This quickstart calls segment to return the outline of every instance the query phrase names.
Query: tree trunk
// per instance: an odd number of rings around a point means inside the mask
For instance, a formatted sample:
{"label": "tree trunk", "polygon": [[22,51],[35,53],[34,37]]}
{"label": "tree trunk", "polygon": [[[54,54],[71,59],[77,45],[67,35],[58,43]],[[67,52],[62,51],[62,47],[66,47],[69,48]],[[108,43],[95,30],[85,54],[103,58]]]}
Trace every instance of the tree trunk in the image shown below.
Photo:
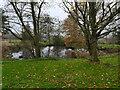
{"label": "tree trunk", "polygon": [[39,45],[36,45],[35,48],[35,56],[36,54],[35,58],[37,58],[41,57],[41,53],[40,52],[41,50]]}
{"label": "tree trunk", "polygon": [[94,62],[98,62],[99,61],[98,57],[97,46],[97,40],[95,38],[91,38],[93,39],[89,42],[91,42],[88,47],[88,48],[90,55],[90,61]]}
{"label": "tree trunk", "polygon": [[[90,55],[90,60],[94,62],[98,62],[99,61],[98,57],[97,48],[97,34],[96,36],[97,31],[95,25],[96,27],[95,23],[96,25],[96,10],[95,5],[96,7],[96,2],[89,2],[90,7],[89,10],[89,15],[90,25],[91,29],[90,27],[91,32],[87,33],[88,35],[87,34],[88,44],[88,48]],[[88,38],[88,36],[89,36],[89,37]]]}
{"label": "tree trunk", "polygon": [[48,52],[47,58],[48,57],[50,56],[50,49],[51,47],[49,45]]}
{"label": "tree trunk", "polygon": [[41,48],[39,42],[39,36],[36,36],[34,40],[35,53],[36,56],[34,57],[37,58],[41,57]]}

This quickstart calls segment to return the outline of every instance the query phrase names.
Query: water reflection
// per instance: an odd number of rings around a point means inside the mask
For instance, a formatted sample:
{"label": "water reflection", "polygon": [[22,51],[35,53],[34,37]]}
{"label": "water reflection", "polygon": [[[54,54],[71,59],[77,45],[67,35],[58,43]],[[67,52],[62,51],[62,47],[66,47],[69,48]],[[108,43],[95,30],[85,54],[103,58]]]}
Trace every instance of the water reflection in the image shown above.
{"label": "water reflection", "polygon": [[20,52],[16,52],[12,53],[12,58],[19,58],[23,55],[23,51],[18,51]]}
{"label": "water reflection", "polygon": [[[76,52],[80,51],[78,52],[87,52],[87,50],[82,48],[83,49],[77,49],[73,50],[70,48],[63,47],[57,46],[49,46],[45,47],[42,47],[41,54],[42,57],[49,57],[62,58],[77,58],[76,53]],[[23,58],[21,57],[26,58],[26,56],[29,56],[27,58],[31,58],[31,56],[29,52],[24,50],[25,51],[13,52],[12,54],[12,58],[21,58],[19,57]],[[28,53],[30,55],[27,55]]]}
{"label": "water reflection", "polygon": [[65,58],[66,56],[65,52],[69,50],[69,51],[73,49],[66,49],[65,47],[51,46],[46,46],[48,47],[44,47],[42,50],[42,57],[50,57],[61,58]]}

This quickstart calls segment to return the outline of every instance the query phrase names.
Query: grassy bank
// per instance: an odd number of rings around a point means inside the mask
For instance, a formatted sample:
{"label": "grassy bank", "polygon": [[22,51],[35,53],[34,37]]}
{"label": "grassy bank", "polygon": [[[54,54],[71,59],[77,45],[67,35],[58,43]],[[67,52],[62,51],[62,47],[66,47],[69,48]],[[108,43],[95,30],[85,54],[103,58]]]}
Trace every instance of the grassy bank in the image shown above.
{"label": "grassy bank", "polygon": [[[2,72],[3,74],[3,83],[2,81],[3,88],[71,88],[69,87],[76,88],[117,88],[119,84],[118,83],[118,55],[116,54],[112,54],[114,55],[103,56],[105,57],[100,57],[101,62],[99,63],[93,63],[87,62],[89,61],[85,59],[59,60],[51,60],[47,59],[41,60],[42,59],[32,60],[6,62],[3,62],[2,66],[3,70]],[[111,66],[103,64],[105,63],[110,63],[111,65]]]}
{"label": "grassy bank", "polygon": [[112,44],[99,44],[100,47],[109,48],[115,48],[113,49],[117,48],[115,49],[120,49],[120,45]]}

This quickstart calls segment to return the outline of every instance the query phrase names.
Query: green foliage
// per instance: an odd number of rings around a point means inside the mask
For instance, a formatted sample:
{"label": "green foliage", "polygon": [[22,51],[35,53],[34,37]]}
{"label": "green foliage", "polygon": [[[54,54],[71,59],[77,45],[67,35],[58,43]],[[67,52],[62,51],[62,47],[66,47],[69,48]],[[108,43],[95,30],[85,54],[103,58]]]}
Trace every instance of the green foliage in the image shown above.
{"label": "green foliage", "polygon": [[64,41],[62,36],[57,35],[53,37],[53,44],[56,46],[63,46],[64,45]]}
{"label": "green foliage", "polygon": [[40,45],[43,46],[49,45],[53,45],[53,42],[39,42]]}
{"label": "green foliage", "polygon": [[20,43],[22,41],[20,40],[9,40],[9,43]]}
{"label": "green foliage", "polygon": [[[114,55],[103,56],[105,57],[100,57],[101,62],[99,63],[92,63],[85,59],[74,59],[74,61],[69,59],[70,60],[52,60],[53,58],[43,58],[35,60],[28,60],[9,62],[5,62],[4,60],[2,67],[3,65],[3,71],[2,69],[3,77],[3,88],[71,88],[69,87],[76,88],[118,88],[119,83],[118,82],[118,59],[117,54],[112,54]],[[113,65],[113,67],[105,66],[104,63],[109,63]],[[40,60],[43,59],[45,60]],[[51,59],[49,60],[47,59]]]}
{"label": "green foliage", "polygon": [[115,38],[116,36],[117,40],[116,44],[119,44],[120,46],[120,31],[119,28],[120,29],[120,27],[119,27],[118,31],[119,30],[119,31],[116,32]]}
{"label": "green foliage", "polygon": [[7,14],[6,16],[4,11],[3,9],[2,14],[2,29],[0,29],[0,32],[2,32],[2,34],[8,34],[10,32],[4,28],[6,27],[9,27],[8,18]]}
{"label": "green foliage", "polygon": [[106,48],[115,48],[120,49],[120,45],[112,44],[99,44],[99,46]]}

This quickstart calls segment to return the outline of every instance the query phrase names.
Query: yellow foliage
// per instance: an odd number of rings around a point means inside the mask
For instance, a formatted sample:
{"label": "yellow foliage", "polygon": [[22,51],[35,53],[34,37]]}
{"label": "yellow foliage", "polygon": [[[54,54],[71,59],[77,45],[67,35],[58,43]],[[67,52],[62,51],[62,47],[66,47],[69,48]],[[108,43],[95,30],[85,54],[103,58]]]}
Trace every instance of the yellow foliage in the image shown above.
{"label": "yellow foliage", "polygon": [[83,7],[86,3],[87,2],[81,2],[81,4]]}
{"label": "yellow foliage", "polygon": [[71,6],[70,9],[74,9],[74,6]]}
{"label": "yellow foliage", "polygon": [[81,4],[83,7],[86,3],[86,0],[82,0]]}

